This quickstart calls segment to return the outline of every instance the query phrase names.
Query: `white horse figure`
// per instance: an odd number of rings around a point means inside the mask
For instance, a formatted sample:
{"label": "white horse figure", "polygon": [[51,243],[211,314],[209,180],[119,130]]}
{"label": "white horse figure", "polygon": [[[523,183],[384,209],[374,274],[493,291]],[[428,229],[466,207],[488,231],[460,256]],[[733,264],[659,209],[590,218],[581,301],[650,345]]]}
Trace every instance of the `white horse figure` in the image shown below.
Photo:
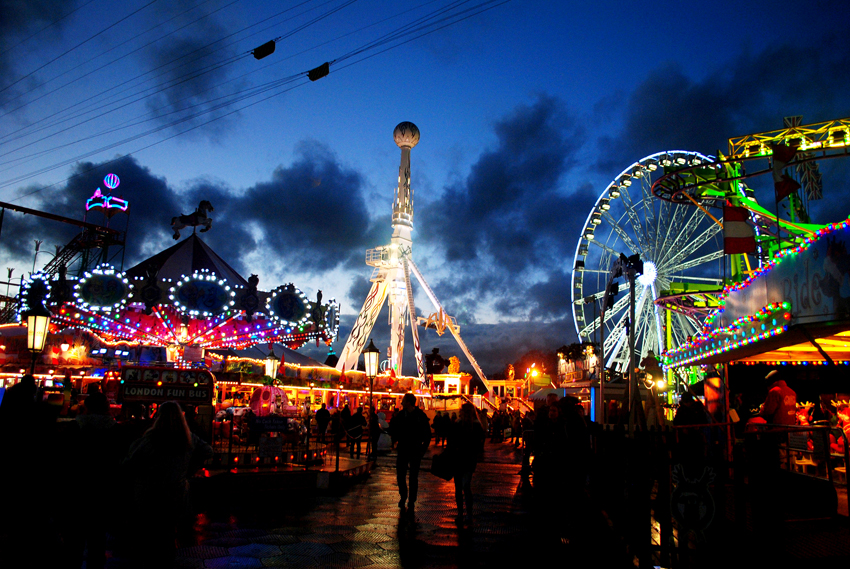
{"label": "white horse figure", "polygon": [[189,226],[196,227],[203,224],[204,228],[199,232],[207,232],[211,227],[212,220],[206,213],[215,210],[209,201],[203,200],[192,214],[186,215],[182,215],[172,218],[171,225],[174,232],[173,238],[177,240],[180,236],[179,230]]}

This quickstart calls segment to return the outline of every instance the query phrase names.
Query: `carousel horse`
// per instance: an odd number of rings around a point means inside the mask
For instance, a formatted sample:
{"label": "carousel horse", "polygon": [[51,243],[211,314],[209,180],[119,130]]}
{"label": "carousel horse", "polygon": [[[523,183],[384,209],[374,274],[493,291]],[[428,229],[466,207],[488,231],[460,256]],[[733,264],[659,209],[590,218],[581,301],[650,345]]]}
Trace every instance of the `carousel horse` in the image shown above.
{"label": "carousel horse", "polygon": [[179,230],[189,226],[196,227],[203,224],[204,228],[199,232],[207,232],[211,227],[212,220],[206,212],[215,210],[209,201],[203,200],[192,214],[186,215],[182,215],[172,218],[171,225],[174,232],[173,237],[176,241],[180,236]]}

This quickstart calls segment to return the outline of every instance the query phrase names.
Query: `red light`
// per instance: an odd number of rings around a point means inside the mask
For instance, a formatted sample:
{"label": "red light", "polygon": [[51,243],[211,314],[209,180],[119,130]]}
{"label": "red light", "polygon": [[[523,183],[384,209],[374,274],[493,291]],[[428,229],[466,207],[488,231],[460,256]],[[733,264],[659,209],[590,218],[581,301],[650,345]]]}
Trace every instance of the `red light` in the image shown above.
{"label": "red light", "polygon": [[255,462],[259,462],[260,461],[260,457],[256,457],[255,460]]}
{"label": "red light", "polygon": [[235,463],[239,461],[239,458],[238,457],[234,457],[234,461]]}
{"label": "red light", "polygon": [[790,320],[791,318],[791,314],[789,312],[785,312],[783,316],[785,320]]}
{"label": "red light", "polygon": [[157,386],[162,386],[162,381],[158,381],[157,384]]}

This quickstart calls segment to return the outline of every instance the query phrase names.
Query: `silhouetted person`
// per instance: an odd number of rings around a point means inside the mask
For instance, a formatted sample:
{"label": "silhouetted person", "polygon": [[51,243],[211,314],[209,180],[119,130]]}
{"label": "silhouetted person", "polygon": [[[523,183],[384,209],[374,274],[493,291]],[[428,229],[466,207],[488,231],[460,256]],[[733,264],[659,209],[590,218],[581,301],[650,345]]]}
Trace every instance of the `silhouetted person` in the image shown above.
{"label": "silhouetted person", "polygon": [[[86,488],[86,498],[75,527],[77,543],[77,554],[81,563],[84,546],[86,550],[86,568],[101,569],[106,565],[106,547],[107,513],[109,509],[109,496],[114,495],[112,484],[115,479],[118,458],[113,452],[115,441],[115,421],[110,414],[110,405],[105,395],[97,390],[89,394],[84,403],[85,413],[74,418],[79,428],[77,451],[77,473],[79,477],[79,487]],[[93,481],[103,481],[102,485]]]}
{"label": "silhouetted person", "polygon": [[188,478],[203,466],[203,461],[212,456],[212,450],[210,446],[191,433],[179,404],[173,401],[160,404],[153,426],[133,445],[124,461],[125,470],[131,477],[137,524],[135,530],[140,545],[139,556],[150,563],[167,564],[173,559],[175,551],[175,527],[188,510]]}
{"label": "silhouetted person", "polygon": [[472,477],[484,447],[485,434],[474,405],[468,402],[461,405],[459,422],[453,426],[449,432],[446,452],[450,453],[455,465],[454,480],[457,515],[456,519],[459,524],[463,521],[463,506],[466,505],[466,521],[467,525],[472,525],[473,503],[473,498],[471,486]]}
{"label": "silhouetted person", "polygon": [[349,453],[352,458],[356,455],[359,458],[361,454],[361,450],[362,440],[364,432],[364,428],[367,424],[362,412],[362,407],[358,407],[354,413],[351,416],[347,432],[350,440],[349,447]]}
{"label": "silhouetted person", "polygon": [[319,439],[323,444],[325,441],[325,434],[331,419],[330,413],[327,409],[325,403],[322,403],[321,408],[315,413],[315,418],[317,425],[317,434]]}
{"label": "silhouetted person", "polygon": [[[390,434],[393,440],[397,445],[397,461],[396,465],[398,490],[400,495],[399,507],[404,509],[406,499],[408,511],[413,514],[418,493],[418,477],[421,460],[429,445],[431,437],[431,428],[426,414],[416,406],[416,397],[411,393],[406,393],[402,399],[402,410],[394,414],[390,422]],[[410,485],[408,490],[407,475],[409,470]]]}

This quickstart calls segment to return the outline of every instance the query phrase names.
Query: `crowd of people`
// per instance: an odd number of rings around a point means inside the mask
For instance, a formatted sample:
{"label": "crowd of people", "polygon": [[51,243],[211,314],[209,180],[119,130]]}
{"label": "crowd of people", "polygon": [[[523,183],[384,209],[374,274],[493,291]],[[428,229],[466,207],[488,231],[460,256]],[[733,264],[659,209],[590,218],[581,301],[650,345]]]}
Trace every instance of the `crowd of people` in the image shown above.
{"label": "crowd of people", "polygon": [[106,565],[106,536],[108,531],[140,566],[166,566],[175,553],[175,533],[188,522],[188,480],[212,454],[212,447],[193,433],[181,407],[175,402],[162,403],[152,418],[143,406],[125,404],[117,420],[112,416],[107,398],[97,389],[88,393],[76,418],[59,421],[60,408],[42,401],[33,376],[24,376],[20,382],[7,390],[0,406],[0,443],[4,456],[4,468],[0,469],[0,487],[4,488],[4,515],[0,517],[0,543],[10,567],[33,567],[36,554],[40,564],[58,567],[77,567],[100,568]]}

